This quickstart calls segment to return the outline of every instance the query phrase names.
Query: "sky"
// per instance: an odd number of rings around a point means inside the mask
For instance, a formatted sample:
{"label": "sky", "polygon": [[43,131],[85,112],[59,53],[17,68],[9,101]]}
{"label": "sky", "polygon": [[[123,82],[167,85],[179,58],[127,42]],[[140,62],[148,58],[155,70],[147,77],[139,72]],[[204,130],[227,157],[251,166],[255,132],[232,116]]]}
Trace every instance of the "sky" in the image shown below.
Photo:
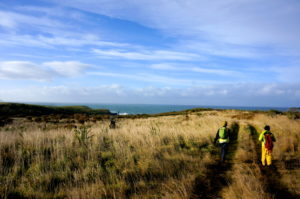
{"label": "sky", "polygon": [[44,0],[0,0],[0,101],[17,102],[104,103],[173,104],[235,106],[257,106],[280,107],[300,106],[300,0],[294,0],[163,0]]}

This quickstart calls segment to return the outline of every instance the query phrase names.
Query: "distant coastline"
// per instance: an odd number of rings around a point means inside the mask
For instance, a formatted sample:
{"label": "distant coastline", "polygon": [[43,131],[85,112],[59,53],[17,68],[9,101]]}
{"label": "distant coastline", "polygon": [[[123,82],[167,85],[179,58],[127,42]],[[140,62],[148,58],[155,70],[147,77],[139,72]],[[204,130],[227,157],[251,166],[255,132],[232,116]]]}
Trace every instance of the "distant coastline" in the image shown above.
{"label": "distant coastline", "polygon": [[279,111],[284,112],[288,111],[290,107],[276,107],[242,106],[219,106],[197,105],[182,105],[150,104],[115,104],[93,103],[41,103],[38,102],[34,103],[27,103],[30,104],[49,106],[86,106],[92,109],[106,109],[113,113],[117,113],[121,115],[125,115],[146,114],[157,114],[178,111],[182,111],[190,109],[199,108],[219,109],[223,109],[230,110],[230,109],[237,110],[244,110],[255,111],[253,110],[262,111],[276,110]]}
{"label": "distant coastline", "polygon": [[185,115],[188,119],[188,115],[194,113],[199,113],[203,111],[217,111],[222,112],[225,110],[233,110],[247,114],[253,115],[257,113],[263,113],[274,116],[277,115],[285,115],[291,119],[299,119],[300,115],[299,108],[289,108],[267,107],[242,107],[208,106],[178,105],[162,105],[120,104],[84,104],[79,105],[75,104],[43,103],[26,104],[22,103],[12,103],[0,102],[0,126],[4,126],[13,122],[14,119],[19,118],[25,118],[29,121],[51,123],[56,124],[73,126],[77,123],[83,124],[86,122],[96,122],[100,120],[105,120],[109,119],[112,120],[117,114],[119,118],[132,118],[130,119],[166,116]]}

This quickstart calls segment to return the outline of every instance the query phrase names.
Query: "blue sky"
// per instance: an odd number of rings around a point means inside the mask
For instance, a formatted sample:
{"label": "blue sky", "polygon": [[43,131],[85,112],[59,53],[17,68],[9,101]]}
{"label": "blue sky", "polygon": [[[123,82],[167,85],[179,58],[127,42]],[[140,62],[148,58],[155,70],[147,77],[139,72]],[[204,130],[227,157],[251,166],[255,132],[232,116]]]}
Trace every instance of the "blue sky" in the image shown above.
{"label": "blue sky", "polygon": [[234,105],[239,106],[300,106],[300,0],[217,0],[213,1],[195,0],[75,0],[53,1],[39,0],[13,0],[0,2],[0,101],[31,102],[123,103],[160,104]]}

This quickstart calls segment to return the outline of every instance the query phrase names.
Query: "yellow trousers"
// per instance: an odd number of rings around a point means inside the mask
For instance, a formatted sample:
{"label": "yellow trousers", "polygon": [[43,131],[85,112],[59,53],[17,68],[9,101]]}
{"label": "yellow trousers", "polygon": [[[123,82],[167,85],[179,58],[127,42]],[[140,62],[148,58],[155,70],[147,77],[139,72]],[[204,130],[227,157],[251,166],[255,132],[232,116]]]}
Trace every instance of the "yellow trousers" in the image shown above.
{"label": "yellow trousers", "polygon": [[263,166],[267,165],[266,164],[266,162],[268,166],[271,165],[272,161],[272,153],[267,150],[264,145],[263,143],[262,148],[261,161]]}

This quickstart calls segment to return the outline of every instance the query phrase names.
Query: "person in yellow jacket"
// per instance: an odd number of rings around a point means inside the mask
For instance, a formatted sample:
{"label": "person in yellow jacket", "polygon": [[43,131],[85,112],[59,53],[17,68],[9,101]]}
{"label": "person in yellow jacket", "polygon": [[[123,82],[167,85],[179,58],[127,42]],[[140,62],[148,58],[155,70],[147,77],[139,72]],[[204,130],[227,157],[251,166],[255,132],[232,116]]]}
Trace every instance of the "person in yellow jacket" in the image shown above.
{"label": "person in yellow jacket", "polygon": [[263,130],[259,137],[259,140],[262,144],[262,148],[261,161],[263,166],[265,166],[267,163],[267,166],[270,166],[272,163],[272,156],[273,142],[276,142],[275,136],[270,132],[270,126],[266,125]]}
{"label": "person in yellow jacket", "polygon": [[227,127],[227,121],[224,121],[222,127],[218,129],[214,140],[214,144],[218,143],[218,144],[221,149],[221,162],[224,162],[226,153],[227,153],[227,149],[229,141],[230,130]]}

